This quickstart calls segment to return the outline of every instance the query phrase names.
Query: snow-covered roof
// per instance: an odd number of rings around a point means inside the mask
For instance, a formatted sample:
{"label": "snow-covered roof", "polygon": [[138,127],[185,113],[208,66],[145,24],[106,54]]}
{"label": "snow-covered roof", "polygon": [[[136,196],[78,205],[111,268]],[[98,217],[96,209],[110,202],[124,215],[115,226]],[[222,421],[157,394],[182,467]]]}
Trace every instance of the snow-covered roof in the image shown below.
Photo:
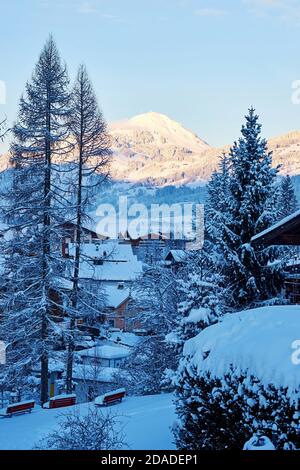
{"label": "snow-covered roof", "polygon": [[175,262],[182,262],[186,259],[187,255],[185,251],[177,249],[178,250],[170,250],[166,258],[170,256],[170,254],[173,258]]}
{"label": "snow-covered roof", "polygon": [[[132,248],[130,244],[123,244],[116,241],[108,241],[97,244],[86,244],[82,245],[82,256],[79,275],[81,279],[88,279],[119,282],[133,281],[143,273],[143,263],[138,260],[137,256],[133,254]],[[71,256],[74,252],[74,244],[69,244],[69,252]],[[97,259],[101,260],[101,264],[95,264]]]}
{"label": "snow-covered roof", "polygon": [[[300,390],[300,381],[299,366],[293,360],[296,348],[300,349],[300,344],[294,342],[299,341],[300,323],[300,306],[274,306],[259,308],[226,315],[223,321],[207,328],[194,338],[186,342],[184,349],[184,355],[190,357],[191,363],[195,365],[200,376],[209,371],[213,377],[222,377],[227,373],[231,373],[231,365],[235,370],[244,372],[247,370],[256,377],[265,385],[272,384],[278,387],[287,387],[289,395],[293,397],[296,390]],[[300,352],[297,357],[300,358]]]}
{"label": "snow-covered roof", "polygon": [[[131,245],[127,244],[120,243],[116,240],[109,240],[107,241],[100,242],[94,243],[86,243],[81,245],[81,251],[82,257],[115,261],[128,261],[132,260],[134,256]],[[74,255],[76,245],[70,242],[69,247],[69,255],[72,256]]]}
{"label": "snow-covered roof", "polygon": [[[255,243],[260,242],[264,243],[264,242],[269,240],[274,243],[274,240],[272,240],[273,233],[277,238],[283,235],[284,235],[285,230],[289,230],[289,227],[291,227],[298,222],[298,226],[300,226],[300,210],[286,217],[262,232],[252,237],[251,242]],[[282,244],[288,244],[283,238]],[[277,244],[281,243],[281,240],[279,238],[279,242],[275,243]]]}
{"label": "snow-covered roof", "polygon": [[138,345],[142,340],[142,338],[133,333],[125,332],[120,332],[122,331],[118,332],[114,332],[110,333],[109,338],[112,341],[125,346],[134,347]]}
{"label": "snow-covered roof", "polygon": [[137,260],[130,262],[106,262],[102,265],[94,265],[87,261],[83,261],[80,265],[80,270],[79,275],[81,279],[88,279],[100,281],[104,281],[127,282],[136,280],[143,272],[143,267],[142,263]]}
{"label": "snow-covered roof", "polygon": [[91,380],[97,382],[108,383],[112,383],[114,380],[114,375],[118,372],[119,368],[103,367],[96,367],[92,365],[74,365],[73,376],[74,380]]}
{"label": "snow-covered roof", "polygon": [[119,286],[115,285],[105,285],[104,287],[105,303],[106,307],[118,308],[121,305],[127,300],[129,299],[130,293],[130,289],[126,288],[119,288]]}
{"label": "snow-covered roof", "polygon": [[107,344],[102,346],[98,346],[79,352],[78,354],[83,357],[94,357],[102,359],[115,359],[124,358],[129,356],[131,352],[130,350],[122,346],[112,345]]}

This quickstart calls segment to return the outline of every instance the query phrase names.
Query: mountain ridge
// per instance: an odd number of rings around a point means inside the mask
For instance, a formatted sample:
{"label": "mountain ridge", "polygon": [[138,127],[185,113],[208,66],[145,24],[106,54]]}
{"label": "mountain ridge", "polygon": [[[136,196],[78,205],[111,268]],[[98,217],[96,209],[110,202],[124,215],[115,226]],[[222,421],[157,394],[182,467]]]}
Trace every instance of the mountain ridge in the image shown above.
{"label": "mountain ridge", "polygon": [[[113,178],[137,183],[148,183],[160,186],[174,184],[204,183],[208,181],[213,171],[217,169],[220,155],[229,151],[230,145],[216,148],[211,146],[192,131],[187,129],[164,114],[151,112],[139,115],[127,120],[111,125],[110,130],[114,159],[111,167]],[[291,176],[300,175],[300,131],[292,131],[286,134],[269,139],[268,146],[273,153],[273,166],[281,165],[280,172]]]}
{"label": "mountain ridge", "polygon": [[[179,123],[160,113],[151,112],[137,115],[130,119],[110,124],[109,129],[111,140],[113,155],[111,166],[112,179],[137,184],[147,184],[155,186],[198,184],[206,184],[214,170],[218,169],[219,157],[230,150],[230,145],[225,145],[221,147],[213,147],[191,130],[187,129]],[[268,149],[273,152],[273,166],[280,166],[280,173],[284,175],[296,176],[300,175],[300,130],[295,130],[268,140]],[[8,166],[9,153],[1,155],[0,164],[0,171],[4,171]]]}

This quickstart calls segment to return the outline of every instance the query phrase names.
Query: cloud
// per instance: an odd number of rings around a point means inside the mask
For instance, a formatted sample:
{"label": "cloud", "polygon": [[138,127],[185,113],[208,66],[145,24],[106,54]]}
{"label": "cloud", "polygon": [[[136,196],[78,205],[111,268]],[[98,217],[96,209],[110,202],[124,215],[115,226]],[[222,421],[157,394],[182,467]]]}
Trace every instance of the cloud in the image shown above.
{"label": "cloud", "polygon": [[87,15],[94,14],[98,15],[98,17],[104,20],[106,20],[118,22],[123,22],[123,20],[119,17],[115,15],[109,13],[105,13],[103,12],[103,8],[96,4],[91,2],[83,2],[78,6],[77,11],[79,14],[83,14]]}
{"label": "cloud", "polygon": [[203,8],[195,10],[195,14],[196,16],[211,17],[218,17],[223,16],[227,14],[227,11],[222,9],[210,8]]}
{"label": "cloud", "polygon": [[300,21],[300,4],[299,0],[242,0],[243,3],[251,8],[253,12],[259,15],[266,15],[271,14],[278,17],[282,20],[287,21]]}
{"label": "cloud", "polygon": [[81,4],[80,4],[78,8],[78,12],[83,14],[87,14],[96,13],[98,12],[98,8],[93,4],[89,2],[85,2]]}

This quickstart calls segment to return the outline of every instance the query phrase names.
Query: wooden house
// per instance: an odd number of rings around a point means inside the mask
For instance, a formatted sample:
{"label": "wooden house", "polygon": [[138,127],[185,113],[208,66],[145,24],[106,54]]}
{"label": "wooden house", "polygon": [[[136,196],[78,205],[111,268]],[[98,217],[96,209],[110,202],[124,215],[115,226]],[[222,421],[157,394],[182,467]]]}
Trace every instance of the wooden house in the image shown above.
{"label": "wooden house", "polygon": [[[66,222],[60,227],[62,232],[62,256],[68,258],[70,255],[69,251],[69,246],[76,241],[76,224],[70,222]],[[81,242],[85,244],[94,243],[98,242],[101,240],[107,240],[107,237],[101,235],[97,233],[95,228],[93,226],[89,227],[87,225],[82,227],[81,234]]]}
{"label": "wooden house", "polygon": [[[299,211],[285,218],[268,229],[253,237],[251,242],[254,246],[267,245],[269,246],[274,245],[300,246],[300,211]],[[291,303],[300,304],[300,256],[295,255],[294,259],[290,260],[285,269],[285,294]]]}

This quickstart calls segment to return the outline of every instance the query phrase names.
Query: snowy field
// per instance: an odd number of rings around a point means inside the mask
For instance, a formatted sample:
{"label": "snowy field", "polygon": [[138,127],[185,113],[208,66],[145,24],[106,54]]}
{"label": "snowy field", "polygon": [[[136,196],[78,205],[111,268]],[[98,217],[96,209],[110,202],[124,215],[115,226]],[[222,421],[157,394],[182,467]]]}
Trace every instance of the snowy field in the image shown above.
{"label": "snowy field", "polygon": [[[123,403],[104,409],[104,412],[111,411],[120,416],[126,437],[126,441],[130,449],[137,450],[161,450],[165,449],[170,450],[174,449],[173,438],[170,428],[175,418],[175,412],[173,402],[173,395],[169,394],[140,397],[130,397],[125,399]],[[15,416],[11,418],[0,418],[0,450],[25,450],[32,449],[36,442],[43,438],[43,436],[56,427],[58,417],[72,409],[71,407],[59,410],[44,410],[38,407],[30,414]],[[92,404],[82,404],[75,407],[80,410],[80,413],[86,413],[89,406],[95,406]]]}

